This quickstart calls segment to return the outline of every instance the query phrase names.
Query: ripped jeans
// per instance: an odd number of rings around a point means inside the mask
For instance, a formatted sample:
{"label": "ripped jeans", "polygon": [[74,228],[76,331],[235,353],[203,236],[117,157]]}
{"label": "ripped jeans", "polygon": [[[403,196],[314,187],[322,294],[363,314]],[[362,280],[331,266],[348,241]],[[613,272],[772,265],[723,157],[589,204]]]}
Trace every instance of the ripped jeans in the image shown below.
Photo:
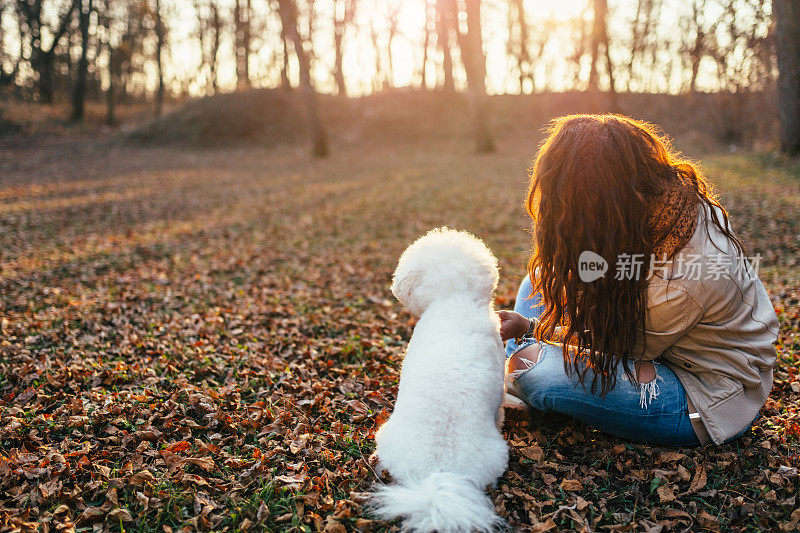
{"label": "ripped jeans", "polygon": [[[699,441],[690,421],[686,393],[684,388],[674,373],[667,365],[654,361],[657,376],[648,384],[631,383],[620,363],[617,373],[616,386],[604,397],[590,392],[591,371],[585,376],[586,388],[582,387],[575,376],[568,375],[564,368],[562,347],[540,342],[539,361],[529,368],[518,372],[512,380],[517,393],[532,409],[558,412],[578,419],[602,431],[625,439],[669,446],[698,446]],[[530,319],[540,317],[544,307],[539,294],[531,296],[532,288],[530,280],[526,276],[519,289],[514,310]],[[506,345],[507,358],[538,340],[530,340],[519,346],[512,338]]]}

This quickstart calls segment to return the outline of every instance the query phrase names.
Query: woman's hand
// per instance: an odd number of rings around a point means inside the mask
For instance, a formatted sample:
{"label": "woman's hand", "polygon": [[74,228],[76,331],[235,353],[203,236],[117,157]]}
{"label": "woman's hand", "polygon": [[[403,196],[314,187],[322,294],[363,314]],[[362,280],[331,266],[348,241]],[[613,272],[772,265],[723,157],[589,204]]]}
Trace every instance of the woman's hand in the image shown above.
{"label": "woman's hand", "polygon": [[530,320],[519,313],[513,311],[501,310],[496,312],[500,319],[500,333],[502,341],[507,341],[508,339],[517,338],[525,334],[530,326]]}

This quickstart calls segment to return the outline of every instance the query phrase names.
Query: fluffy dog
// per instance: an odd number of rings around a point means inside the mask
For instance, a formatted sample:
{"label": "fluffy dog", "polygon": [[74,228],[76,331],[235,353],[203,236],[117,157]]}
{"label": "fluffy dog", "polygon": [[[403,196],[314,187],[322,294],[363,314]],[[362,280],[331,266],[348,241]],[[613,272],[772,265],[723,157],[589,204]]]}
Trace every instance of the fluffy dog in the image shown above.
{"label": "fluffy dog", "polygon": [[494,529],[501,522],[483,488],[499,479],[507,467],[508,447],[496,425],[504,395],[504,353],[499,333],[499,323],[492,306],[492,295],[498,280],[497,260],[482,241],[468,233],[441,228],[433,230],[410,245],[402,255],[393,277],[392,292],[411,313],[419,317],[403,361],[397,401],[392,415],[376,434],[376,453],[379,468],[387,470],[398,483],[379,488],[370,498],[371,513],[384,520],[402,517],[404,530],[446,533]]}

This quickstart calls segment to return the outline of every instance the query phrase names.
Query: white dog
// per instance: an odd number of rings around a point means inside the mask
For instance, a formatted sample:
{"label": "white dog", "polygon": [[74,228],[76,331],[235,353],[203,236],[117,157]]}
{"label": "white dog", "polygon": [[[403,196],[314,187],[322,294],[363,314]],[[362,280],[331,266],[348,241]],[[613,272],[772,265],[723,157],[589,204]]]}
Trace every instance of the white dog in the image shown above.
{"label": "white dog", "polygon": [[384,519],[402,517],[404,530],[444,533],[495,529],[501,522],[483,488],[499,479],[508,465],[508,448],[496,424],[504,393],[504,353],[499,333],[499,323],[492,306],[492,295],[498,280],[497,260],[483,242],[471,234],[440,228],[431,231],[408,247],[402,255],[393,277],[392,292],[407,309],[419,318],[403,361],[398,396],[393,413],[376,435],[378,465],[392,475],[398,484],[382,487],[371,496],[370,505],[373,514]]}

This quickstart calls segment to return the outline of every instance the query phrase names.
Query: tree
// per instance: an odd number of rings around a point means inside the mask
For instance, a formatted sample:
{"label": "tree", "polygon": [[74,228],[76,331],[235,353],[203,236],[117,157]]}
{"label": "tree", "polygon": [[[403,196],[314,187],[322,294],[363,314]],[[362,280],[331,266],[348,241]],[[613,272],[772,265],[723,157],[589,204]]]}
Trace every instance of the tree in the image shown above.
{"label": "tree", "polygon": [[[528,25],[523,0],[512,0],[509,6],[509,53],[515,57],[517,64],[519,87],[520,94],[525,92],[525,82],[527,81],[532,91],[534,86],[533,73],[533,67],[530,55]],[[512,31],[516,25],[517,31],[517,42],[511,41]]]}
{"label": "tree", "polygon": [[345,32],[348,26],[352,21],[355,15],[355,0],[334,0],[334,44],[335,60],[333,73],[339,95],[346,97],[347,93],[343,69],[343,51],[342,44]]}
{"label": "tree", "polygon": [[696,87],[700,64],[707,51],[707,36],[713,35],[716,30],[716,23],[708,31],[703,24],[702,17],[706,9],[706,0],[696,0],[692,2],[692,15],[688,22],[694,33],[694,38],[687,50],[690,62],[690,67],[689,92],[693,94],[697,91]]}
{"label": "tree", "polygon": [[[51,103],[54,97],[53,76],[57,48],[69,28],[78,0],[69,0],[66,7],[58,18],[58,24],[55,29],[50,28],[43,18],[43,8],[44,0],[16,0],[16,7],[20,23],[26,27],[29,39],[30,55],[30,63],[38,78],[37,82],[40,100],[44,103]],[[43,30],[47,30],[52,36],[50,47],[45,47],[42,42]]]}
{"label": "tree", "polygon": [[115,88],[119,70],[117,64],[117,58],[111,39],[112,13],[113,0],[101,0],[102,3],[98,10],[98,20],[97,24],[98,28],[102,28],[98,44],[98,52],[105,49],[106,55],[106,68],[108,79],[108,85],[105,94],[107,108],[106,117],[106,124],[110,125],[114,125],[116,120],[115,113]]}
{"label": "tree", "polygon": [[429,56],[428,55],[432,33],[435,29],[431,27],[431,14],[432,10],[429,0],[425,0],[424,40],[423,40],[421,65],[420,72],[420,88],[427,91],[427,67]]}
{"label": "tree", "polygon": [[453,65],[451,51],[451,39],[452,17],[453,13],[449,5],[452,0],[436,0],[436,8],[437,44],[442,54],[443,88],[444,92],[449,93],[455,92],[455,88],[453,74]]}
{"label": "tree", "polygon": [[165,38],[166,28],[162,18],[162,11],[161,0],[155,0],[154,16],[155,20],[156,50],[157,80],[157,87],[155,109],[156,116],[160,116],[163,111],[163,105],[165,89],[164,83],[163,52],[165,44]]}
{"label": "tree", "polygon": [[392,6],[387,18],[388,25],[387,32],[387,47],[388,69],[386,73],[385,85],[390,87],[394,86],[394,66],[393,43],[398,33],[399,25],[399,17],[402,6],[402,2],[395,2]]}
{"label": "tree", "polygon": [[304,48],[304,44],[297,27],[297,13],[294,0],[278,0],[280,17],[283,28],[293,45],[299,68],[300,86],[305,104],[309,129],[312,139],[312,154],[316,157],[325,157],[329,155],[329,150],[327,136],[321,121],[317,96],[310,77],[310,63],[309,58]]}
{"label": "tree", "polygon": [[199,0],[195,0],[195,10],[197,14],[197,35],[200,45],[202,70],[206,72],[207,94],[215,94],[218,89],[218,81],[217,70],[218,54],[221,43],[222,22],[216,0],[211,0],[203,5]]}
{"label": "tree", "polygon": [[280,34],[281,38],[282,50],[283,51],[281,69],[281,87],[285,90],[291,90],[291,83],[288,75],[289,61],[289,39],[285,29],[282,25]]}
{"label": "tree", "polygon": [[598,63],[600,46],[602,45],[604,49],[606,69],[609,81],[609,96],[612,109],[616,109],[617,106],[615,85],[613,71],[613,67],[610,56],[610,51],[607,27],[607,17],[608,9],[607,0],[594,0],[594,16],[592,29],[590,74],[588,84],[588,92],[595,96],[599,91],[599,70]]}
{"label": "tree", "polygon": [[89,34],[91,15],[94,9],[93,0],[79,0],[80,4],[80,9],[78,15],[81,43],[81,51],[77,70],[76,81],[74,86],[72,102],[72,120],[76,122],[82,121],[84,116],[88,71],[88,52],[90,41]]}
{"label": "tree", "polygon": [[776,23],[777,39],[777,55],[779,72],[778,85],[778,109],[781,126],[781,149],[789,154],[794,155],[800,154],[800,4],[795,0],[773,0],[773,11]]}
{"label": "tree", "polygon": [[239,88],[249,88],[251,84],[249,69],[249,63],[251,48],[251,0],[235,0],[233,15],[234,20],[236,65],[237,79],[237,84]]}
{"label": "tree", "polygon": [[482,153],[492,152],[496,149],[489,125],[488,120],[485,83],[485,58],[482,45],[481,18],[480,9],[482,0],[465,0],[465,5],[467,28],[466,34],[457,31],[461,54],[467,78],[468,96],[472,112],[473,132],[477,152]]}
{"label": "tree", "polygon": [[384,86],[383,64],[381,51],[379,45],[378,31],[377,31],[375,18],[373,17],[370,21],[370,35],[374,53],[374,61],[373,92],[379,92]]}

